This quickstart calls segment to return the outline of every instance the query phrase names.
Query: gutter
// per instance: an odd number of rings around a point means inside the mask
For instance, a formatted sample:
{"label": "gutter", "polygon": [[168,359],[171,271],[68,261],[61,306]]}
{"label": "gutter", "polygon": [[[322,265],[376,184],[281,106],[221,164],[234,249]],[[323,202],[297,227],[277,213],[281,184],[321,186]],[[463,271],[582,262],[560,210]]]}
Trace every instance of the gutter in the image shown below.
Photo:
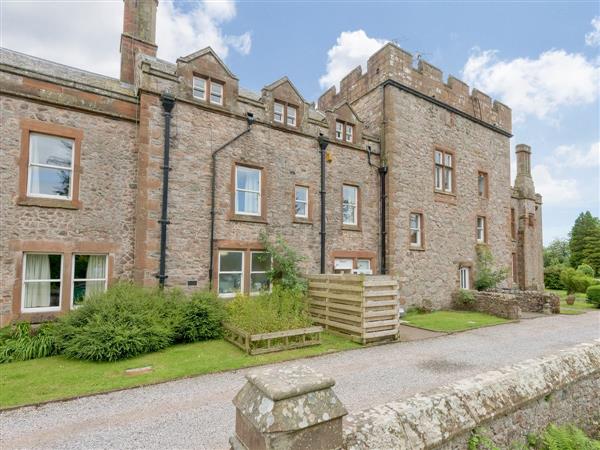
{"label": "gutter", "polygon": [[213,286],[214,261],[215,223],[216,210],[215,209],[216,185],[216,157],[219,152],[233,143],[243,136],[251,131],[251,127],[254,122],[254,117],[252,113],[246,113],[247,128],[239,134],[222,145],[211,153],[211,199],[210,222],[210,230],[209,271],[209,289],[212,290]]}
{"label": "gutter", "polygon": [[161,101],[164,112],[163,114],[165,119],[164,140],[163,163],[162,167],[163,173],[162,200],[161,217],[158,221],[160,225],[160,248],[159,271],[156,276],[159,281],[159,288],[164,288],[165,281],[168,277],[166,274],[166,253],[167,231],[167,225],[171,223],[168,219],[168,195],[169,173],[171,169],[169,165],[170,161],[170,128],[172,115],[171,113],[175,105],[175,98],[170,94],[166,92],[161,95]]}

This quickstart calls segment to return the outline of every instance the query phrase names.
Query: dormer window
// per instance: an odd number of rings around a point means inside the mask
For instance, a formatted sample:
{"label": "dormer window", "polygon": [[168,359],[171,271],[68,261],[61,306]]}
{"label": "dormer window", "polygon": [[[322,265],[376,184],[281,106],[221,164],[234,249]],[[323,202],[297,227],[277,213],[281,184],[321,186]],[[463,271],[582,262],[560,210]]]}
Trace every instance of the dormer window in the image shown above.
{"label": "dormer window", "polygon": [[273,119],[275,123],[285,124],[289,126],[296,127],[297,125],[297,107],[290,105],[286,103],[275,101],[273,111]]}
{"label": "dormer window", "polygon": [[276,102],[274,104],[274,121],[279,123],[283,123],[284,113],[284,105],[280,103]]}
{"label": "dormer window", "polygon": [[291,126],[296,126],[296,119],[297,111],[295,107],[289,106],[287,108],[287,124]]}
{"label": "dormer window", "polygon": [[210,93],[210,103],[218,105],[223,105],[223,83],[212,80],[210,78],[196,77],[193,77],[193,97],[198,100],[207,101],[207,93]]}
{"label": "dormer window", "polygon": [[336,139],[342,141],[350,143],[354,143],[354,125],[340,121],[336,121]]}
{"label": "dormer window", "polygon": [[202,100],[206,100],[206,86],[207,80],[203,78],[195,77],[193,79],[193,97]]}
{"label": "dormer window", "polygon": [[210,85],[210,102],[214,104],[221,105],[223,104],[223,84],[213,81],[212,81]]}

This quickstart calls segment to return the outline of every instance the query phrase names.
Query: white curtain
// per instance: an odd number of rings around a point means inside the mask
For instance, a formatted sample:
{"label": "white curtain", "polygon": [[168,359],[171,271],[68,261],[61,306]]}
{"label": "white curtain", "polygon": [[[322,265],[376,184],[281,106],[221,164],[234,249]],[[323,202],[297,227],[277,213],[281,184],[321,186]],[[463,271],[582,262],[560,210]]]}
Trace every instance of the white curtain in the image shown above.
{"label": "white curtain", "polygon": [[[106,255],[90,255],[88,261],[86,276],[85,290],[86,296],[89,296],[104,291],[106,274]],[[88,281],[91,279],[101,279],[101,281]]]}
{"label": "white curtain", "polygon": [[44,307],[48,307],[51,303],[51,285],[50,281],[36,282],[32,280],[50,280],[50,266],[49,255],[28,254],[26,257],[25,284],[25,308]]}

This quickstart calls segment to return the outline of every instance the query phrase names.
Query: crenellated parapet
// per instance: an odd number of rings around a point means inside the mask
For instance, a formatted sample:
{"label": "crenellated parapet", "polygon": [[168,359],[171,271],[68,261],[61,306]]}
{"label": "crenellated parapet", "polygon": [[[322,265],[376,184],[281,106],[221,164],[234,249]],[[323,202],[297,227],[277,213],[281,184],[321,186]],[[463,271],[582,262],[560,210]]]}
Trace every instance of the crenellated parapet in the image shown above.
{"label": "crenellated parapet", "polygon": [[512,113],[509,107],[481,92],[476,89],[470,90],[469,86],[453,76],[449,76],[447,82],[443,82],[443,74],[441,70],[423,60],[419,60],[416,69],[413,64],[414,56],[392,43],[388,43],[368,59],[366,74],[359,65],[340,81],[339,92],[334,86],[329,89],[319,98],[318,105],[320,110],[327,110],[344,101],[352,103],[386,81],[392,80],[404,86],[445,104],[481,121],[498,128],[508,133],[512,131]]}

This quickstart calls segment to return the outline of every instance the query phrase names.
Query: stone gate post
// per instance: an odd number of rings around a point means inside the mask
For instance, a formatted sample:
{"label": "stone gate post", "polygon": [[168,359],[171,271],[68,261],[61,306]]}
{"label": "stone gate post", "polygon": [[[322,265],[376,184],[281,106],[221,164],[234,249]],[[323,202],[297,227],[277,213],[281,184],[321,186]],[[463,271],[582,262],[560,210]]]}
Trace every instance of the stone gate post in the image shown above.
{"label": "stone gate post", "polygon": [[348,412],[332,390],[335,381],[305,366],[292,367],[277,367],[251,371],[246,376],[247,382],[232,401],[236,407],[236,419],[235,434],[230,439],[231,449],[236,450],[247,449],[251,450],[294,449],[329,450],[342,446],[342,418]]}

